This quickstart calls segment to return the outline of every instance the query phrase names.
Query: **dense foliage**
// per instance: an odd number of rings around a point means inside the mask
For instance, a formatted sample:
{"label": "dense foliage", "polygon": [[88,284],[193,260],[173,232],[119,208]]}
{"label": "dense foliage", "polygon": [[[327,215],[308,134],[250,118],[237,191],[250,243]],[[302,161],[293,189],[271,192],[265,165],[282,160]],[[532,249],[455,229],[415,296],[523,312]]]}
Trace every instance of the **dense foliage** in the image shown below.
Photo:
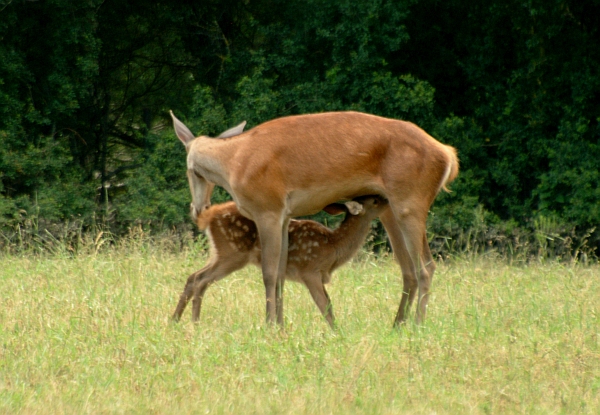
{"label": "dense foliage", "polygon": [[200,2],[162,1],[68,0],[0,1],[0,227],[15,229],[29,223],[37,230],[51,223],[79,221],[84,228],[101,223],[118,233],[137,221],[154,228],[173,227],[186,222],[189,197],[185,175],[184,150],[169,127],[168,110],[173,109],[197,134],[215,134],[245,119],[252,126],[278,116],[332,110],[353,109],[415,122],[442,141],[458,147],[462,170],[451,194],[440,196],[435,206],[433,222],[441,232],[472,228],[480,222],[502,224],[505,229],[549,223],[588,231],[600,220],[600,0],[461,0],[327,0],[207,0]]}

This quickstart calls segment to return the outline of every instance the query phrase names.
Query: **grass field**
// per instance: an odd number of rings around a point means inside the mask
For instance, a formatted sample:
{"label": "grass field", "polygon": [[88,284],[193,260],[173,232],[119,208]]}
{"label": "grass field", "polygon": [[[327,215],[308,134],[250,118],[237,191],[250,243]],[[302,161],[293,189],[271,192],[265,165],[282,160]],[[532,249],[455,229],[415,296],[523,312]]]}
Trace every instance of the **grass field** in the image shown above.
{"label": "grass field", "polygon": [[329,287],[339,328],[332,333],[302,285],[286,283],[286,330],[264,326],[264,291],[259,270],[250,267],[211,287],[207,292],[199,326],[192,325],[189,307],[179,325],[168,322],[188,274],[201,267],[206,259],[191,248],[179,253],[142,245],[73,256],[0,256],[0,413],[59,413],[378,414],[420,413],[427,414],[501,414],[600,413],[600,268],[555,263],[510,265],[493,259],[455,259],[438,265],[426,323],[419,328],[411,323],[396,331],[390,327],[402,292],[398,268],[389,258],[377,259],[365,254],[338,272]]}

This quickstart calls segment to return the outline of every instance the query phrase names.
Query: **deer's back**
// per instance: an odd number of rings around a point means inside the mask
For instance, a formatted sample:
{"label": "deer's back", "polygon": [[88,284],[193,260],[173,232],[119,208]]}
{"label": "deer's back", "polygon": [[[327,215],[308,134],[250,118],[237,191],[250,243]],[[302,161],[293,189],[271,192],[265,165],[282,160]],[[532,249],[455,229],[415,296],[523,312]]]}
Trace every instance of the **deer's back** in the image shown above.
{"label": "deer's back", "polygon": [[[235,145],[236,152],[231,156],[232,164],[245,167],[230,172],[230,183],[240,202],[248,212],[268,209],[276,203],[275,210],[279,210],[283,194],[287,198],[286,207],[292,216],[315,214],[322,206],[344,199],[348,199],[367,194],[380,194],[386,196],[392,193],[400,199],[416,197],[430,203],[438,192],[445,176],[449,179],[455,177],[456,169],[447,174],[447,165],[456,159],[453,149],[442,144],[412,123],[353,112],[335,112],[284,117],[264,123],[242,134],[231,146]],[[260,142],[260,151],[255,150]],[[258,193],[257,182],[261,187]]]}

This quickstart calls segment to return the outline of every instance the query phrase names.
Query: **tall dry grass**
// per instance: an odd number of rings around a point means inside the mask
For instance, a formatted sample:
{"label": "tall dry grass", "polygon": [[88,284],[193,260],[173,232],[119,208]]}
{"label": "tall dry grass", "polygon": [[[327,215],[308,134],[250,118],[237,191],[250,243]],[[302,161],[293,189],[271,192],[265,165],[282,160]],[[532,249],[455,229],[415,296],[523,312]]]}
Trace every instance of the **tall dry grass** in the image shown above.
{"label": "tall dry grass", "polygon": [[600,413],[600,267],[552,262],[508,264],[501,260],[486,257],[458,258],[438,264],[426,323],[419,328],[410,323],[397,331],[390,328],[402,290],[398,268],[389,257],[376,258],[366,252],[335,275],[329,290],[340,329],[332,333],[304,288],[294,283],[286,283],[286,322],[284,331],[264,325],[264,291],[259,271],[249,267],[212,286],[207,292],[199,326],[192,325],[188,309],[181,323],[173,324],[168,321],[188,274],[202,266],[205,259],[198,245],[162,246],[134,237],[110,247],[98,247],[75,255],[68,251],[39,255],[4,255],[0,260],[0,413],[275,413],[279,414],[518,413],[537,414],[560,413]]}

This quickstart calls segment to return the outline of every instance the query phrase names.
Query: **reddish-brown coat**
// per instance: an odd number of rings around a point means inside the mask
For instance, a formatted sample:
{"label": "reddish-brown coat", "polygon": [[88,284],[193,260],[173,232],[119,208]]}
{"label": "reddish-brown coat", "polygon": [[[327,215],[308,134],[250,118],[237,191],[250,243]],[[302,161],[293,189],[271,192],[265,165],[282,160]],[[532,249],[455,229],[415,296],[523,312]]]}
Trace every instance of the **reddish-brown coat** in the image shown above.
{"label": "reddish-brown coat", "polygon": [[404,288],[395,324],[402,323],[418,289],[417,323],[425,318],[430,285],[435,267],[427,242],[425,228],[428,211],[437,194],[457,177],[459,166],[455,149],[439,142],[413,123],[356,112],[332,112],[285,117],[269,121],[246,132],[237,127],[227,140],[217,140],[203,136],[197,138],[173,115],[175,130],[188,151],[188,176],[192,193],[192,216],[208,207],[213,184],[223,187],[233,198],[242,214],[255,221],[261,240],[263,278],[266,292],[267,320],[283,323],[283,299],[277,286],[282,284],[283,272],[287,263],[288,225],[291,218],[315,213],[327,205],[339,200],[349,200],[361,195],[378,194],[389,200],[390,206],[380,217],[402,270]]}
{"label": "reddish-brown coat", "polygon": [[[370,229],[370,224],[387,206],[387,202],[376,196],[357,198],[355,204],[360,203],[360,211],[355,214],[349,213],[344,205],[330,205],[324,209],[331,213],[347,212],[343,221],[337,229],[332,230],[315,221],[307,220],[291,220],[289,226],[289,241],[288,258],[285,279],[303,283],[309,290],[316,304],[332,327],[334,320],[330,301],[324,285],[330,282],[332,272],[351,258],[362,245]],[[233,201],[221,204],[212,206],[197,216],[197,226],[206,232],[210,245],[210,263],[200,271],[191,275],[182,294],[173,318],[179,320],[187,303],[193,294],[194,298],[193,320],[198,321],[202,297],[209,284],[250,263],[260,267],[261,261],[261,251],[256,224],[242,215]],[[229,270],[224,274],[218,270]]]}

